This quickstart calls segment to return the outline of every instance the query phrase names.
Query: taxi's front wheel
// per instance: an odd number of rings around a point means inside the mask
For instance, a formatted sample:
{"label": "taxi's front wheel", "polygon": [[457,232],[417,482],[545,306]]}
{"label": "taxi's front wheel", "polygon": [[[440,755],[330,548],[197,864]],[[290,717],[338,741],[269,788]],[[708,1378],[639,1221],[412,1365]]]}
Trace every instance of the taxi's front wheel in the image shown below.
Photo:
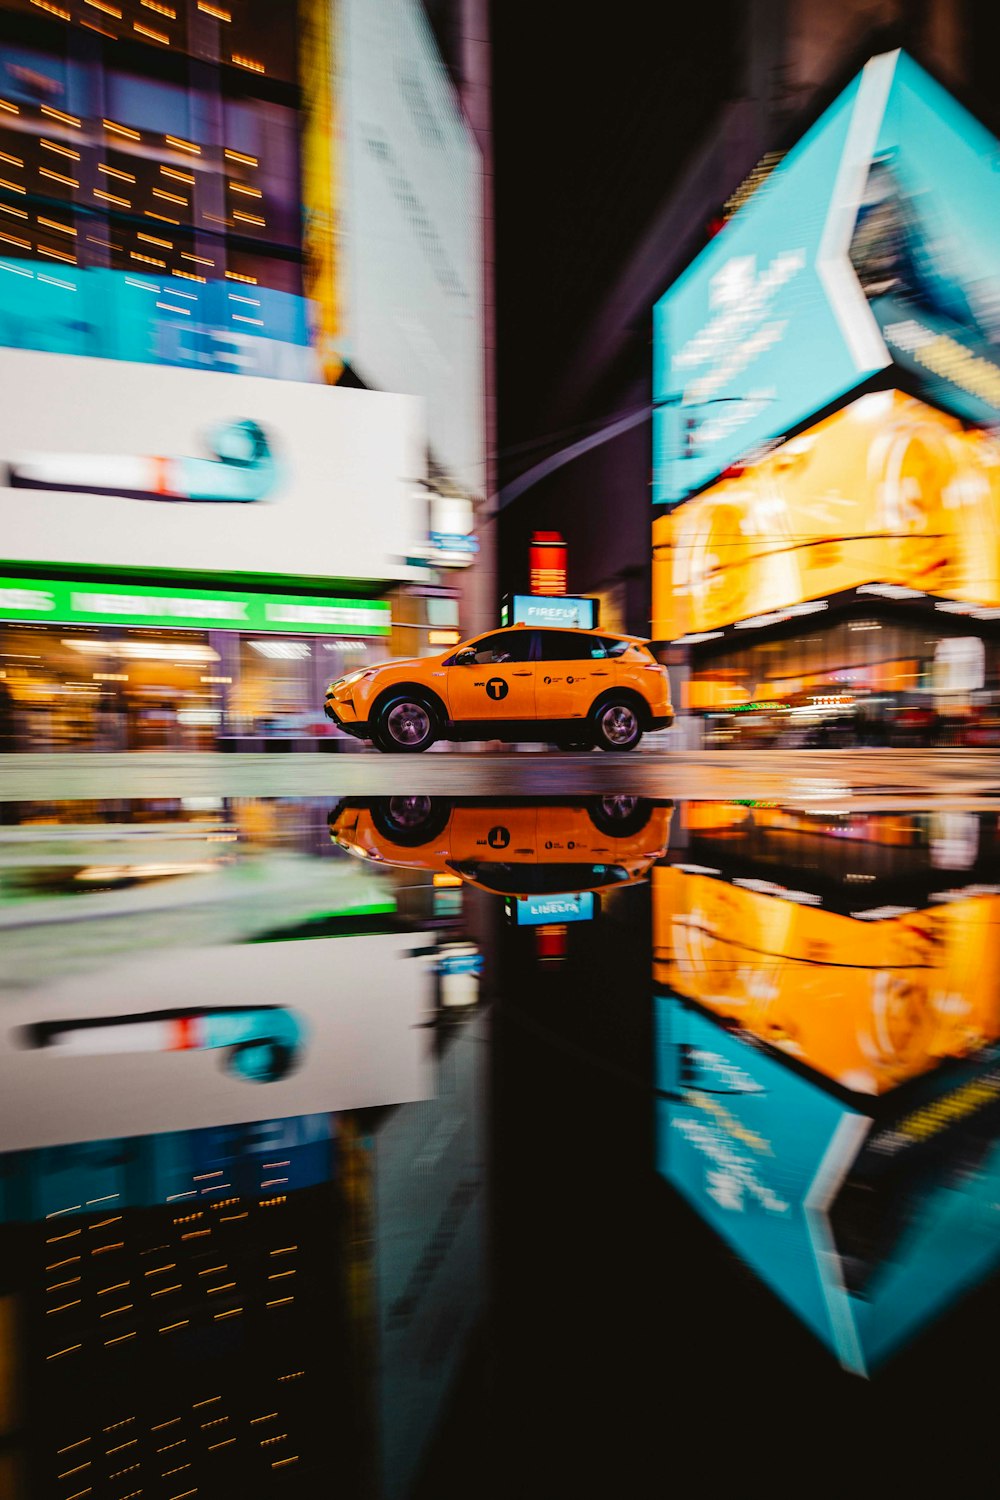
{"label": "taxi's front wheel", "polygon": [[414,694],[404,692],[392,696],[380,705],[374,717],[374,729],[373,742],[378,749],[388,752],[417,753],[429,748],[437,737],[436,715],[429,702]]}
{"label": "taxi's front wheel", "polygon": [[607,751],[630,751],[639,744],[643,732],[638,707],[628,698],[623,696],[604,700],[594,709],[592,717],[595,741],[600,748]]}

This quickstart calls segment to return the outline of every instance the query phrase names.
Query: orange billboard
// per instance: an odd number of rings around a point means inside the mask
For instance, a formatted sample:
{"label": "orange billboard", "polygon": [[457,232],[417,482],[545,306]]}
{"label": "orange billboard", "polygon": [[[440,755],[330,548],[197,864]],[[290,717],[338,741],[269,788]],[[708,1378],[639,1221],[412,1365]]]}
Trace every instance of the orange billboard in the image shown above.
{"label": "orange billboard", "polygon": [[1000,441],[898,391],[868,393],[748,467],[656,519],[653,525],[653,636],[674,640],[809,607],[848,590],[880,585],[981,607],[1000,606]]}
{"label": "orange billboard", "polygon": [[1000,1036],[1000,997],[994,979],[1000,959],[1000,895],[983,895],[953,900],[928,909],[863,920],[683,869],[659,866],[653,870],[654,978],[658,985],[691,1000],[854,1092],[879,1095],[949,1059],[966,1056]]}

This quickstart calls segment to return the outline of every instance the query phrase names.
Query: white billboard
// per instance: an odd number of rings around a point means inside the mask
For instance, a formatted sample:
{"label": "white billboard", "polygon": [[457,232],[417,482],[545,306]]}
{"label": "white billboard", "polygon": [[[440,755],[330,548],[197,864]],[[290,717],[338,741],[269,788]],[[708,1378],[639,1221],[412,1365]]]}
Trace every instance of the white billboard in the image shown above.
{"label": "white billboard", "polygon": [[338,189],[339,226],[342,234],[349,362],[364,381],[381,389],[417,394],[425,399],[428,443],[436,463],[470,496],[485,493],[484,455],[481,158],[437,49],[420,0],[340,0],[337,92],[343,120],[344,182]]}
{"label": "white billboard", "polygon": [[0,349],[0,555],[4,560],[303,578],[397,580],[423,577],[422,570],[406,562],[426,530],[418,482],[424,471],[419,402],[408,396],[13,349]]}
{"label": "white billboard", "polygon": [[[434,1091],[434,1060],[427,1022],[434,1001],[431,969],[413,950],[421,945],[421,934],[377,934],[157,951],[99,971],[54,979],[30,989],[3,988],[3,1024],[0,1028],[0,1113],[5,1151],[99,1139],[111,1133],[133,1136],[321,1112],[391,1105],[430,1097]],[[295,1038],[288,1072],[273,1078],[238,1067],[239,1054],[255,1034],[264,1044],[271,1034]],[[364,985],[338,982],[337,975],[364,974]]]}

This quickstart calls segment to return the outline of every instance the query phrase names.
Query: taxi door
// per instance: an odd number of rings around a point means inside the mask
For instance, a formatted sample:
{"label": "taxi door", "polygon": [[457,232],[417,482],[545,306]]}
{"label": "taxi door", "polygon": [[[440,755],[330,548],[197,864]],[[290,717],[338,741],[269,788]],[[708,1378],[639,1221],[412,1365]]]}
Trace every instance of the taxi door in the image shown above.
{"label": "taxi door", "polygon": [[452,665],[447,668],[447,695],[450,715],[454,722],[528,720],[536,717],[535,692],[537,666],[532,659],[536,631],[523,629],[514,629],[495,633],[474,643],[475,659],[473,663]]}
{"label": "taxi door", "polygon": [[536,712],[539,719],[550,720],[584,719],[593,701],[602,690],[615,684],[615,663],[606,657],[604,647],[598,637],[582,633],[552,629],[543,629],[538,632],[540,644],[536,689]]}

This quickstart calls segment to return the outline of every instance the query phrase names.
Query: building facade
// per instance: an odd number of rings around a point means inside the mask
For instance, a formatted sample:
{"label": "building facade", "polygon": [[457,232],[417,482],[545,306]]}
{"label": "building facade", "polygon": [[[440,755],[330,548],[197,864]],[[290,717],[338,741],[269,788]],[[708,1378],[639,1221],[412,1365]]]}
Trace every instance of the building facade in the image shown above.
{"label": "building facade", "polygon": [[246,0],[225,6],[204,3],[40,6],[27,1],[1,7],[0,359],[9,400],[0,429],[4,463],[2,572],[3,738],[7,748],[252,746],[279,737],[304,747],[337,743],[321,712],[323,682],[359,663],[434,650],[492,618],[490,536],[477,534],[487,480],[482,139],[488,139],[488,105],[445,62],[418,0],[377,8],[350,0],[309,0],[276,9]]}

